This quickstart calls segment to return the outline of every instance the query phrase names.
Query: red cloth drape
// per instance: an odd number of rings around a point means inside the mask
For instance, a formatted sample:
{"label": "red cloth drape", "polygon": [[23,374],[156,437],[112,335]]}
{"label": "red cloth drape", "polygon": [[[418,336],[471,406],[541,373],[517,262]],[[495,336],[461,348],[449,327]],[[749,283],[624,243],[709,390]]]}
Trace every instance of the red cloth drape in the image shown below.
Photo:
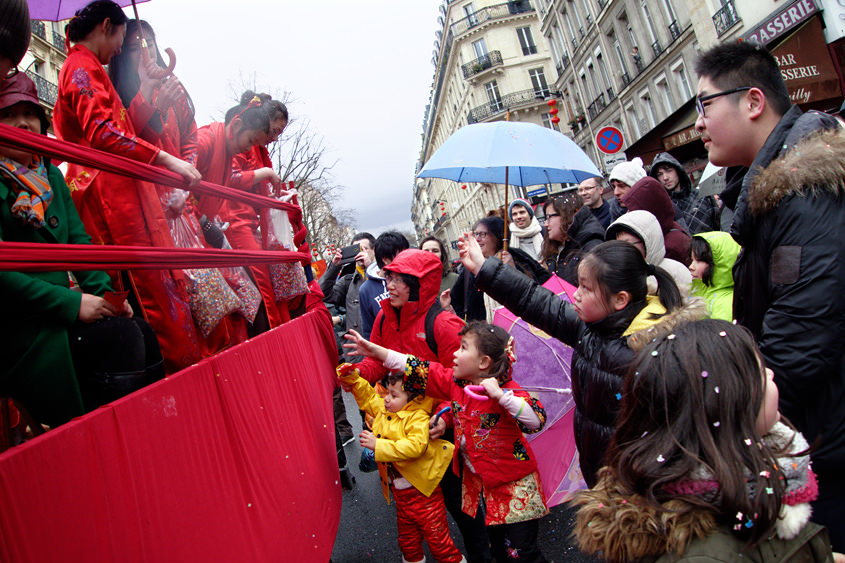
{"label": "red cloth drape", "polygon": [[258,206],[287,210],[291,216],[293,224],[297,216],[301,219],[301,209],[294,205],[258,195],[229,188],[203,181],[196,187],[187,187],[179,175],[162,168],[142,163],[123,157],[16,128],[0,124],[0,145],[14,147],[49,157],[55,160],[72,162],[129,177],[154,183],[188,190],[199,195],[210,195],[243,202]]}
{"label": "red cloth drape", "polygon": [[231,561],[287,561],[325,563],[330,557],[340,517],[341,501],[330,400],[336,360],[336,345],[327,313],[315,311],[64,425],[0,455],[0,561],[113,561],[134,562]]}
{"label": "red cloth drape", "polygon": [[300,252],[280,251],[257,251],[206,249],[193,249],[149,247],[24,243],[0,241],[0,271],[9,271],[106,270],[136,270],[217,267],[229,267],[247,264],[267,264],[299,261],[305,264],[310,264],[310,256]]}

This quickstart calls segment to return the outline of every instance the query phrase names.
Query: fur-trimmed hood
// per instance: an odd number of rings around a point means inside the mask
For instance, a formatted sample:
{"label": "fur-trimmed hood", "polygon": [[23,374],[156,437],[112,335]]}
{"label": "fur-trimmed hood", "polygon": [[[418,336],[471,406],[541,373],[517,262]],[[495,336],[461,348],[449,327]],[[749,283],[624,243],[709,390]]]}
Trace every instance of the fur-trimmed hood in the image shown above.
{"label": "fur-trimmed hood", "polygon": [[806,195],[818,191],[828,191],[839,194],[845,193],[845,135],[840,128],[812,134],[804,138],[778,158],[773,161],[754,178],[749,187],[748,196],[748,203],[751,213],[755,215],[763,215],[775,209],[783,199],[791,195]]}

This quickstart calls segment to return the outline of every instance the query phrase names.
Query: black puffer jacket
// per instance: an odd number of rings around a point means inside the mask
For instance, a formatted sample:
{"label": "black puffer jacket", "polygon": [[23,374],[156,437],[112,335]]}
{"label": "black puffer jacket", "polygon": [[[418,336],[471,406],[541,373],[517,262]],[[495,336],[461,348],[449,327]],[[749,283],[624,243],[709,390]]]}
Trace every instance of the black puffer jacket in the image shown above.
{"label": "black puffer jacket", "polygon": [[773,370],[780,395],[779,410],[813,443],[820,440],[813,454],[813,468],[819,478],[821,498],[845,492],[845,386],[845,244],[845,137],[840,131],[820,132],[825,129],[837,129],[835,118],[816,112],[803,113],[794,105],[781,119],[758,154],[743,181],[731,233],[743,249],[734,267],[734,313],[738,322],[750,329],[757,339],[767,366]]}
{"label": "black puffer jacket", "polygon": [[574,429],[582,472],[589,487],[596,483],[598,469],[603,465],[606,448],[613,433],[624,377],[635,354],[623,334],[637,315],[646,306],[644,302],[637,303],[596,323],[588,324],[580,320],[573,306],[495,258],[487,258],[476,278],[476,286],[529,323],[540,328],[574,349],[571,369],[572,389],[575,406]]}

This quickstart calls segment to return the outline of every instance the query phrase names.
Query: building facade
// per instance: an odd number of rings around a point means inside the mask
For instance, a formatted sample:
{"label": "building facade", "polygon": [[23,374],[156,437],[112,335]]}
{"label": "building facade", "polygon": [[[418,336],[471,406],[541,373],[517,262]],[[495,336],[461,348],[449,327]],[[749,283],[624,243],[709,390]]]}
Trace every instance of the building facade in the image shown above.
{"label": "building facade", "polygon": [[[551,84],[556,75],[547,43],[542,40],[538,13],[528,0],[500,3],[482,0],[444,0],[440,7],[439,24],[432,61],[435,68],[431,96],[424,120],[421,151],[417,172],[446,139],[461,127],[468,124],[501,120],[525,121],[552,127],[550,106],[546,103],[554,94]],[[454,249],[459,235],[468,230],[490,210],[504,204],[504,186],[471,183],[458,185],[454,182],[438,179],[418,179],[415,185],[412,207],[412,218],[419,239],[432,233]],[[512,187],[511,199],[520,194]]]}
{"label": "building facade", "polygon": [[[502,12],[502,17],[483,20],[471,14],[495,9],[465,0],[453,0],[440,6],[443,30],[438,37],[433,61],[436,68],[431,100],[426,113],[419,169],[450,134],[467,123],[503,119],[507,108],[512,119],[554,127],[542,99],[520,106],[501,94],[535,90],[558,100],[560,122],[557,128],[571,136],[601,170],[608,172],[616,162],[640,156],[647,166],[659,152],[669,151],[684,164],[695,183],[709,160],[695,127],[697,78],[693,69],[700,52],[720,42],[741,40],[758,42],[770,49],[777,58],[794,103],[805,109],[836,111],[842,102],[845,56],[845,10],[840,0],[557,0],[534,0],[498,6],[519,6],[520,13]],[[449,243],[481,216],[504,201],[503,186],[461,185],[441,180],[417,179],[411,216],[421,237],[431,232]],[[621,131],[623,139],[619,152],[606,155],[597,144],[597,134],[609,126]],[[518,29],[527,27],[536,43],[536,53],[524,54]],[[531,69],[542,69],[545,82],[540,88],[524,79]],[[561,187],[549,186],[531,200],[535,203]],[[513,187],[511,197],[520,195]],[[475,46],[482,39],[485,47]]]}
{"label": "building facade", "polygon": [[47,112],[52,121],[53,108],[57,100],[59,72],[67,57],[64,32],[65,22],[56,22],[31,20],[31,37],[29,49],[20,64],[19,69],[26,72],[29,77],[35,82],[40,102]]}

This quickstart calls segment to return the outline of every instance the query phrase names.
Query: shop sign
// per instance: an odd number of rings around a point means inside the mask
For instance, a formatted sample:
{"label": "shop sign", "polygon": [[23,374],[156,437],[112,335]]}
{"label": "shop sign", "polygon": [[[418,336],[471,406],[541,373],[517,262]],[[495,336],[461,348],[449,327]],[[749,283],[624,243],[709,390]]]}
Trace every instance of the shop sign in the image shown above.
{"label": "shop sign", "polygon": [[743,36],[744,40],[762,45],[766,45],[785,35],[815,14],[818,10],[813,0],[795,0],[790,5],[786,6],[753,30]]}
{"label": "shop sign", "polygon": [[663,144],[666,151],[669,151],[676,147],[684,145],[701,137],[701,132],[697,130],[695,124],[673,134],[663,138]]}
{"label": "shop sign", "polygon": [[771,51],[776,59],[793,103],[800,104],[837,97],[841,95],[839,78],[824,40],[821,18],[815,17],[782,43]]}

